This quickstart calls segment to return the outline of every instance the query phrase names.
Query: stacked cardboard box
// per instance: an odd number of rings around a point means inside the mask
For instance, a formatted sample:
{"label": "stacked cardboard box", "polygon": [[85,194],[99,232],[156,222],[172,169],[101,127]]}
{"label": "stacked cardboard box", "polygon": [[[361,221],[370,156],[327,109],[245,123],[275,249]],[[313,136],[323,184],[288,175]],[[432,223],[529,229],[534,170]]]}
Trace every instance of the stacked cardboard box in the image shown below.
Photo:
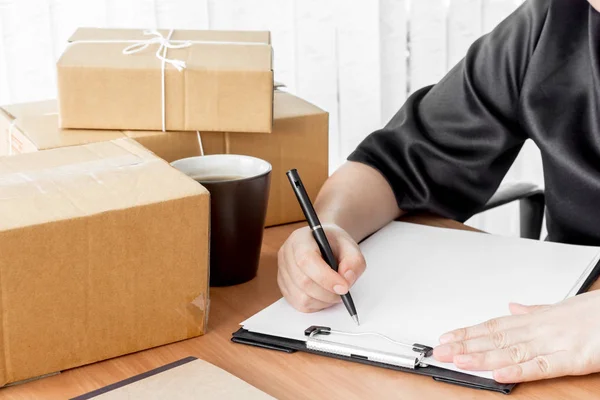
{"label": "stacked cardboard box", "polygon": [[269,32],[181,31],[150,31],[114,29],[78,29],[58,62],[58,100],[0,106],[0,275],[2,279],[0,313],[0,385],[11,383],[204,334],[207,328],[209,301],[209,194],[202,186],[170,166],[169,162],[193,156],[228,153],[254,156],[270,162],[273,168],[266,226],[274,226],[304,219],[284,172],[297,168],[313,201],[328,175],[328,113],[301,99],[277,89],[273,82],[272,51]]}
{"label": "stacked cardboard box", "polygon": [[205,189],[129,138],[0,158],[0,252],[1,300],[0,385],[14,382],[200,335],[205,332],[209,297],[208,277],[209,195]]}
{"label": "stacked cardboard box", "polygon": [[177,132],[116,130],[62,129],[58,127],[58,106],[56,100],[21,104],[0,107],[0,137],[5,153],[18,154],[128,137],[133,139],[166,161],[171,162],[178,159],[206,154],[241,154],[261,158],[271,163],[273,168],[269,201],[266,223],[267,227],[299,221],[305,219],[290,187],[284,172],[295,167],[301,172],[308,195],[314,199],[328,175],[328,113],[298,97],[286,92],[275,90],[273,128],[271,133],[220,132]]}
{"label": "stacked cardboard box", "polygon": [[272,49],[269,32],[251,31],[220,31],[164,30],[146,31],[135,29],[82,29],[77,30],[69,40],[70,44],[57,62],[61,127],[80,129],[109,129],[194,131],[271,132],[273,95]]}

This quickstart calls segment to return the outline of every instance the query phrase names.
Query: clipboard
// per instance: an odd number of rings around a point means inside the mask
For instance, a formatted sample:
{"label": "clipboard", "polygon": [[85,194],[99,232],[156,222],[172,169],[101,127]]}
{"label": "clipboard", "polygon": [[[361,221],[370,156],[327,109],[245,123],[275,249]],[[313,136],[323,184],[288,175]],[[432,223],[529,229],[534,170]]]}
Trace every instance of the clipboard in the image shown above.
{"label": "clipboard", "polygon": [[[411,349],[407,353],[400,356],[396,354],[391,355],[356,346],[350,346],[337,343],[335,339],[325,340],[323,336],[335,336],[336,332],[327,327],[321,326],[309,326],[304,333],[308,341],[302,341],[252,332],[246,329],[242,328],[232,334],[231,342],[258,347],[265,349],[289,353],[303,352],[397,371],[430,377],[436,381],[476,389],[501,393],[506,395],[510,394],[517,384],[507,384],[499,383],[493,380],[425,364],[422,359],[430,355],[433,349],[427,346],[416,343],[412,344],[404,344]],[[598,262],[583,283],[577,295],[587,292],[600,275],[600,262]]]}
{"label": "clipboard", "polygon": [[[332,345],[328,352],[310,344],[325,342],[320,336],[329,335],[322,330],[330,329],[326,327],[312,326],[307,328],[307,332],[312,331],[314,342],[308,341],[307,342],[251,332],[242,327],[232,335],[231,341],[235,343],[254,346],[266,349],[289,353],[304,352],[362,364],[430,377],[437,381],[477,389],[509,394],[516,385],[512,384],[503,384],[484,378],[461,373],[434,366],[423,364],[422,359],[427,353],[433,350],[431,347],[414,344],[413,357],[409,357],[409,353],[392,357],[388,354],[358,347],[353,348],[338,344],[333,341],[326,341]],[[373,357],[366,356],[365,353],[373,355]],[[406,364],[412,361],[412,366]]]}
{"label": "clipboard", "polygon": [[[368,265],[365,272],[351,289],[361,318],[361,326],[355,326],[343,305],[338,304],[317,313],[300,313],[282,298],[245,320],[231,338],[232,342],[292,353],[300,351],[430,377],[436,381],[507,394],[517,385],[495,382],[490,371],[465,371],[450,363],[438,361],[428,353],[437,344],[440,335],[461,326],[470,326],[504,314],[510,301],[525,304],[554,304],[587,291],[600,274],[600,246],[579,246],[506,237],[420,225],[395,221],[382,228],[359,245]],[[348,338],[366,335],[381,336],[396,344],[383,343],[379,338]],[[398,254],[402,254],[402,268],[398,267]],[[482,277],[493,284],[480,285]],[[466,292],[468,296],[455,296]]]}

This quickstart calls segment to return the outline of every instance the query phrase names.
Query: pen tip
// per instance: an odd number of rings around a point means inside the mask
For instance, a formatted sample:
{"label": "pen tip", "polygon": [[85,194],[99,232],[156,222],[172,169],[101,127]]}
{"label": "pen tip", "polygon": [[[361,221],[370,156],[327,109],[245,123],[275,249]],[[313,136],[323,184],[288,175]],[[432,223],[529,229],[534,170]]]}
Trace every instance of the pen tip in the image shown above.
{"label": "pen tip", "polygon": [[360,326],[360,323],[357,315],[353,315],[352,317],[354,321],[357,325],[358,326]]}

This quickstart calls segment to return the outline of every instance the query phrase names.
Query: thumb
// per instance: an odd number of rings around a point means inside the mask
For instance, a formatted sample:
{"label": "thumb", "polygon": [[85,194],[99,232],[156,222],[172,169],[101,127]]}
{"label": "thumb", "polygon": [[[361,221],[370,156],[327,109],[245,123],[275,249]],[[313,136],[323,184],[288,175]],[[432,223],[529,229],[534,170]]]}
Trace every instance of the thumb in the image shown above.
{"label": "thumb", "polygon": [[342,277],[344,277],[348,283],[349,287],[353,286],[354,284],[364,272],[366,268],[366,262],[357,244],[351,240],[344,238],[340,238],[338,245],[338,251],[339,267],[338,271]]}
{"label": "thumb", "polygon": [[549,308],[549,306],[547,305],[532,305],[530,306],[517,303],[510,303],[509,305],[509,309],[512,315],[518,315],[529,314],[534,312],[543,310]]}

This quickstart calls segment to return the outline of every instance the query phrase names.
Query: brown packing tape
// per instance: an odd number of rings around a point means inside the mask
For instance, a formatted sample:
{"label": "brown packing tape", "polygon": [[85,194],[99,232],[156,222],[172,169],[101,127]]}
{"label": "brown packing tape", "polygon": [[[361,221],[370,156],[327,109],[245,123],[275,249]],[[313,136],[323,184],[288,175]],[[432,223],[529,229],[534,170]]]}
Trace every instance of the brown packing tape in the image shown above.
{"label": "brown packing tape", "polygon": [[21,125],[21,121],[17,118],[8,110],[6,108],[0,107],[0,120],[0,139],[2,142],[0,145],[0,156],[20,154],[27,152],[36,151],[35,146],[24,134]]}
{"label": "brown packing tape", "polygon": [[206,296],[205,294],[201,294],[201,295],[197,297],[191,302],[190,303],[192,306],[204,312],[206,309]]}
{"label": "brown packing tape", "polygon": [[[55,184],[61,181],[80,182],[82,178],[87,178],[91,181],[101,185],[106,183],[97,176],[101,173],[110,176],[125,167],[128,168],[138,167],[142,168],[147,164],[153,162],[163,162],[158,159],[144,159],[134,154],[128,154],[123,156],[109,158],[83,162],[62,166],[26,172],[18,171],[6,173],[0,173],[0,188],[4,189],[0,195],[0,199],[5,199],[9,188],[13,189],[25,186],[43,195],[48,195],[54,192],[62,190]],[[15,197],[22,196],[23,192],[17,191]]]}
{"label": "brown packing tape", "polygon": [[187,312],[189,316],[188,327],[188,336],[194,336],[200,327],[206,327],[208,323],[209,312],[208,311],[208,295],[203,293],[202,294],[186,305]]}
{"label": "brown packing tape", "polygon": [[22,131],[13,125],[12,129],[9,129],[8,134],[8,155],[12,155],[28,153],[37,151],[37,148],[31,140],[24,135]]}

